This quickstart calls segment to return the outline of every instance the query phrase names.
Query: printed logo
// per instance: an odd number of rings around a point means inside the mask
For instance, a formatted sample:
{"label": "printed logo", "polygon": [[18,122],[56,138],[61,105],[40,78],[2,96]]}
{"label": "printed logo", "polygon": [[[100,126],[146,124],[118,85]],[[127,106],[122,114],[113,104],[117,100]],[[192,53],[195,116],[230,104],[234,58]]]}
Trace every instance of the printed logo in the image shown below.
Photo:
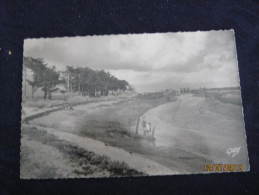
{"label": "printed logo", "polygon": [[238,147],[228,148],[226,151],[227,154],[233,158],[234,157],[239,154],[241,147],[242,146]]}

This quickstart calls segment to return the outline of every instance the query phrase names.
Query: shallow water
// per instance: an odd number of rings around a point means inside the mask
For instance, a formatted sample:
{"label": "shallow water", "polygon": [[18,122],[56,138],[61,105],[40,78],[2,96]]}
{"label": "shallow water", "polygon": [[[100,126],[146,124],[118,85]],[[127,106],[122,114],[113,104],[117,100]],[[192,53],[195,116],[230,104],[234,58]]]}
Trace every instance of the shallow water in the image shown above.
{"label": "shallow water", "polygon": [[[180,96],[176,102],[167,103],[150,110],[143,116],[147,122],[150,122],[156,128],[155,133],[155,139],[156,137],[155,145],[162,150],[173,150],[177,148],[187,152],[183,158],[188,158],[188,154],[199,156],[214,162],[227,163],[244,163],[248,168],[248,161],[245,131],[241,106],[230,104],[217,102],[215,103],[216,100],[208,99],[201,97],[196,97],[189,95],[183,95],[185,96]],[[227,153],[227,149],[237,147],[241,147],[240,153],[234,158],[230,157]]]}

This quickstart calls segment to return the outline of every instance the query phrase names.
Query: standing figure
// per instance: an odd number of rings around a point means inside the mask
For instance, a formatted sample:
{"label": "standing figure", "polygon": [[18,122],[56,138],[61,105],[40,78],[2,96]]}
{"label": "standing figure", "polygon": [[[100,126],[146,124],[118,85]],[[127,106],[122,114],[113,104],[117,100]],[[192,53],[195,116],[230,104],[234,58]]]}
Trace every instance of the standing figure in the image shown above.
{"label": "standing figure", "polygon": [[150,122],[146,122],[145,120],[143,131],[144,129],[144,135],[147,136],[151,131],[151,123]]}

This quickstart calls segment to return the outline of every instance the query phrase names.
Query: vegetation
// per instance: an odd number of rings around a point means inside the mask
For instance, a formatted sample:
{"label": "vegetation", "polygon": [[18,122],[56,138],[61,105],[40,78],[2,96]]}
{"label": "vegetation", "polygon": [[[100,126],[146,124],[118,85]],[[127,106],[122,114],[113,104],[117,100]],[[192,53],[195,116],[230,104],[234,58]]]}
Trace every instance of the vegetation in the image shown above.
{"label": "vegetation", "polygon": [[120,80],[115,77],[108,72],[106,72],[103,70],[93,70],[87,67],[82,68],[84,67],[75,68],[71,66],[67,66],[67,70],[66,72],[69,76],[68,80],[69,84],[69,90],[73,92],[78,92],[83,96],[87,95],[92,96],[107,96],[110,90],[113,94],[114,93],[119,90],[125,91],[127,89],[132,89],[127,81],[123,80]]}
{"label": "vegetation", "polygon": [[24,57],[24,62],[23,60],[25,67],[26,67],[32,70],[33,74],[33,76],[32,80],[27,79],[26,81],[32,86],[32,98],[34,93],[38,88],[41,88],[43,90],[44,94],[44,99],[51,99],[51,93],[56,90],[55,86],[63,81],[59,80],[59,75],[56,71],[54,66],[50,68],[42,61],[44,60],[39,58],[35,59],[35,58]]}
{"label": "vegetation", "polygon": [[33,74],[33,80],[26,80],[32,87],[33,94],[40,87],[44,92],[44,99],[51,99],[51,93],[57,89],[57,84],[63,83],[66,87],[66,91],[73,92],[77,92],[83,96],[106,96],[111,93],[116,95],[118,91],[133,90],[127,81],[118,79],[109,73],[103,70],[94,70],[87,67],[79,67],[67,66],[65,72],[64,70],[63,75],[56,71],[55,66],[49,67],[43,60],[38,58],[24,57],[24,66],[32,70]]}
{"label": "vegetation", "polygon": [[[73,168],[74,176],[79,177],[114,176],[136,176],[145,175],[145,174],[128,166],[125,162],[115,161],[103,155],[99,155],[93,152],[85,150],[78,146],[67,141],[58,139],[56,136],[49,134],[40,127],[32,126],[28,126],[22,129],[22,133],[27,136],[31,139],[45,145],[45,144],[59,150],[60,153],[65,156],[66,159],[74,165]],[[38,164],[37,168],[34,164],[32,164],[28,174],[35,171],[40,172],[41,178],[50,178],[56,176],[55,170],[49,171],[50,166],[46,169],[39,169],[46,165]],[[32,153],[38,151],[33,151],[32,147],[29,152],[29,148],[23,148],[21,159],[22,165],[29,163],[31,162],[27,160]]]}

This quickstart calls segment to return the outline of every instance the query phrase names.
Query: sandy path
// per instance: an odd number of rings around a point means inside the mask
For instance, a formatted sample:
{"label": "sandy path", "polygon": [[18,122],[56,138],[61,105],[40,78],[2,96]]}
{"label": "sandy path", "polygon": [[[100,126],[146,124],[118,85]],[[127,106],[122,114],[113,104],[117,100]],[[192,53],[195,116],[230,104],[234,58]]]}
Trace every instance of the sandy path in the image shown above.
{"label": "sandy path", "polygon": [[48,128],[44,128],[48,133],[53,135],[57,137],[59,139],[65,140],[74,144],[75,144],[88,151],[91,151],[99,155],[104,155],[108,157],[112,160],[115,161],[119,161],[127,163],[130,167],[137,170],[149,175],[161,175],[180,174],[176,171],[172,171],[172,170],[153,161],[145,158],[140,155],[136,154],[130,153],[122,149],[106,145],[103,143],[99,141],[86,137],[82,137],[69,133],[65,132],[57,131],[54,129]]}

